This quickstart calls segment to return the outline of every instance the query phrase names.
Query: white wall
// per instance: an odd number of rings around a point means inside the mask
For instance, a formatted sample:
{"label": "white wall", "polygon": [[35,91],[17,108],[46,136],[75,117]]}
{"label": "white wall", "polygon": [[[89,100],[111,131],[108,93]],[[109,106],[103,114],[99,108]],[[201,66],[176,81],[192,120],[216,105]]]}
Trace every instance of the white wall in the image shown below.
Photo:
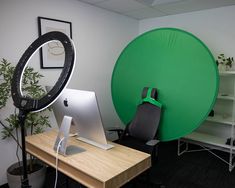
{"label": "white wall", "polygon": [[[123,48],[138,34],[138,21],[127,17],[81,3],[76,0],[19,0],[0,0],[0,9],[0,58],[5,58],[12,62],[17,63],[23,53],[26,49],[38,36],[37,16],[40,16],[63,20],[72,22],[72,31],[73,37],[77,50],[77,63],[75,71],[69,86],[71,88],[91,90],[95,90],[97,94],[103,120],[105,126],[109,126],[120,125],[121,123],[114,109],[111,98],[111,77],[113,68],[118,57]],[[5,169],[14,161],[16,161],[15,150],[15,144],[7,140],[0,140],[0,185],[6,183]],[[48,85],[52,85],[58,77],[60,70],[41,70],[39,67],[39,57],[37,53],[29,64],[41,72],[45,77],[43,84]],[[0,110],[0,118],[4,120],[5,114],[13,110],[12,108]]]}
{"label": "white wall", "polygon": [[235,38],[234,36],[235,24],[234,20],[235,16],[235,6],[224,7],[215,9],[211,9],[207,10],[175,15],[149,19],[141,20],[139,27],[139,34],[144,32],[155,28],[166,27],[174,27],[182,29],[192,33],[203,41],[209,48],[216,57],[220,53],[224,53],[228,56],[235,56]]}
{"label": "white wall", "polygon": [[[225,7],[195,12],[175,15],[149,19],[141,20],[139,26],[139,34],[146,32],[155,28],[168,27],[173,27],[182,29],[192,33],[203,41],[208,47],[211,51],[215,58],[217,58],[218,54],[223,53],[228,57],[235,57],[235,37],[234,33],[235,29],[235,24],[234,20],[235,16],[235,6],[229,6]],[[201,131],[226,138],[230,137],[231,126],[225,126],[206,123],[198,129]],[[227,84],[227,88],[232,86]],[[234,70],[234,64],[233,67]]]}

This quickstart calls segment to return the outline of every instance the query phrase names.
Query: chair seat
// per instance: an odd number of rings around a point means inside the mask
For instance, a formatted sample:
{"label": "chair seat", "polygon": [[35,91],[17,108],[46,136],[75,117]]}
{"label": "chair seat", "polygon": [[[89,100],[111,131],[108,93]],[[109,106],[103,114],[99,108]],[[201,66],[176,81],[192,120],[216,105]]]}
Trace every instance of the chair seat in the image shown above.
{"label": "chair seat", "polygon": [[129,136],[127,136],[122,139],[118,141],[118,143],[125,146],[130,147],[134,149],[139,150],[146,153],[152,154],[153,151],[156,146],[154,146],[146,145],[146,141],[143,141],[139,139]]}

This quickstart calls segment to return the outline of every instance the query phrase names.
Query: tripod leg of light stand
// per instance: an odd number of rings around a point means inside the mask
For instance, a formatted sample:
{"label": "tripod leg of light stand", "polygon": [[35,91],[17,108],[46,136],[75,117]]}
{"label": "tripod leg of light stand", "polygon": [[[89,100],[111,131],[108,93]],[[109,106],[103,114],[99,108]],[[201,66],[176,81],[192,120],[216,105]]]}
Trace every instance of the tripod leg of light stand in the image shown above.
{"label": "tripod leg of light stand", "polygon": [[27,116],[27,112],[20,110],[19,109],[19,114],[18,116],[21,129],[22,148],[22,153],[23,169],[23,179],[21,181],[21,188],[30,188],[28,179],[27,170],[27,159],[26,155],[25,140],[25,130],[24,126],[26,117]]}

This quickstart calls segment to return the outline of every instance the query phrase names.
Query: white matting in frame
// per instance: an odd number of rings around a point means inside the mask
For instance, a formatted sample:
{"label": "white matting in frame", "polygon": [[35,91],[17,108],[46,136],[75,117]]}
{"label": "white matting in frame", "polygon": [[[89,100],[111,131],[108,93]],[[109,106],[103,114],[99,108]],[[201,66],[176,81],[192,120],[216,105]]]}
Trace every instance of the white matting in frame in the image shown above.
{"label": "white matting in frame", "polygon": [[[64,48],[61,42],[57,41],[53,41],[44,45],[40,50],[40,64],[42,69],[61,68],[63,68],[65,55]],[[72,23],[67,21],[65,21],[49,18],[42,17],[38,17],[38,22],[39,36],[40,36],[48,32],[55,31],[59,31],[64,33],[72,39]]]}

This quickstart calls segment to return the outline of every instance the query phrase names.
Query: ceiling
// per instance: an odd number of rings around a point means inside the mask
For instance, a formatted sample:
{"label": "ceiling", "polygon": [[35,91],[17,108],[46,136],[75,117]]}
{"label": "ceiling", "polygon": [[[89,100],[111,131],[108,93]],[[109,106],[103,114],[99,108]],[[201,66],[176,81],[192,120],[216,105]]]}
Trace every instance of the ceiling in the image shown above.
{"label": "ceiling", "polygon": [[235,5],[235,0],[78,0],[90,4],[94,6],[109,10],[120,14],[125,15],[138,20],[149,18],[158,17],[177,14],[196,11],[200,10],[216,8],[226,6]]}

